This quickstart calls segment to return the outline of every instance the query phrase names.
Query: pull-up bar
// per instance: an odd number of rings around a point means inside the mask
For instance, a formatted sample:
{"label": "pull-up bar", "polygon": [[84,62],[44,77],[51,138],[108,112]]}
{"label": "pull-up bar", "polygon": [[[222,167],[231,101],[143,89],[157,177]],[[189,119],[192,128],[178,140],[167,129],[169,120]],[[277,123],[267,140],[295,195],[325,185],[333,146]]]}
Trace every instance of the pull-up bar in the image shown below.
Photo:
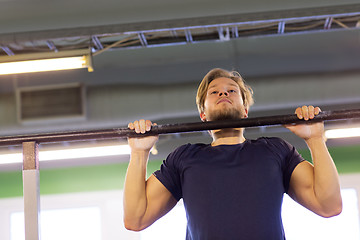
{"label": "pull-up bar", "polygon": [[[136,134],[135,131],[127,128],[117,128],[101,130],[85,131],[75,131],[43,134],[27,135],[4,137],[0,137],[0,146],[11,145],[20,145],[24,142],[31,142],[44,143],[70,141],[81,140],[120,138],[125,138],[131,136],[141,136],[187,132],[212,130],[226,128],[238,128],[279,125],[304,122],[304,120],[299,120],[295,114],[291,114],[289,115],[281,115],[261,117],[249,118],[237,120],[214,121],[204,122],[199,122],[175,124],[169,124],[153,126],[151,130],[145,134]],[[360,109],[351,109],[349,110],[325,111],[322,112],[313,119],[308,121],[348,120],[349,119],[360,118]]]}

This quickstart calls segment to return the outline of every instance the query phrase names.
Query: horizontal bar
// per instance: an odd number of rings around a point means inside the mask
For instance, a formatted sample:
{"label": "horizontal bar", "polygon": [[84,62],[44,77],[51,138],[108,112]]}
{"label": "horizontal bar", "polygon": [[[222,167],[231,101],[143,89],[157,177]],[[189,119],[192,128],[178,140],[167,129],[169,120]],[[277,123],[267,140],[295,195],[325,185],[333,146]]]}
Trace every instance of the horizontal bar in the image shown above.
{"label": "horizontal bar", "polygon": [[[136,134],[135,131],[125,128],[117,128],[101,130],[85,131],[78,131],[42,134],[1,137],[0,140],[0,146],[13,145],[20,145],[24,142],[34,141],[38,143],[44,143],[70,141],[89,140],[99,139],[122,138],[137,136],[147,136],[151,135],[176,133],[212,130],[226,128],[240,128],[288,124],[295,123],[300,123],[306,121],[298,119],[294,113],[289,115],[281,115],[261,117],[251,118],[236,120],[215,121],[174,124],[169,124],[153,126],[151,130],[145,134]],[[308,121],[309,122],[352,119],[356,118],[360,118],[360,109],[352,109],[350,110],[323,111],[313,119]]]}

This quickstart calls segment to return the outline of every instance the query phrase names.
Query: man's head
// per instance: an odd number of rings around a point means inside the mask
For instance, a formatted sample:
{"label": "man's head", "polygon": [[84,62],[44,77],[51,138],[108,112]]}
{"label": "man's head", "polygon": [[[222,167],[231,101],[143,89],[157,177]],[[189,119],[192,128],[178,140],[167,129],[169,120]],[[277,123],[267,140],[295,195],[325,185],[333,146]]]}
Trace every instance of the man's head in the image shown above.
{"label": "man's head", "polygon": [[[200,116],[203,121],[208,120],[219,120],[229,118],[237,118],[237,111],[243,111],[247,114],[245,116],[246,118],[249,107],[253,104],[252,90],[250,86],[246,85],[240,74],[236,72],[232,72],[219,68],[215,68],[207,73],[200,84],[197,92],[196,101]],[[214,111],[212,119],[205,116],[207,111],[211,111],[206,104],[219,105],[219,98],[233,98],[228,104],[224,103],[223,105],[217,107],[218,110]],[[231,108],[228,112],[227,108]],[[226,106],[228,105],[234,105],[232,106]]]}

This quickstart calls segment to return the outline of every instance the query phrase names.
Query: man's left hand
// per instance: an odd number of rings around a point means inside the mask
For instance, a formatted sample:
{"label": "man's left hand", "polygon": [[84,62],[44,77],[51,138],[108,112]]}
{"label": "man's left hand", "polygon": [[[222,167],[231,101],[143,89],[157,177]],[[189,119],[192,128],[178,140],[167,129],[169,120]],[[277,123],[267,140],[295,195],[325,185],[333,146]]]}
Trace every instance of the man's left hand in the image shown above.
{"label": "man's left hand", "polygon": [[[285,125],[286,129],[287,128],[299,137],[305,140],[305,141],[312,138],[324,138],[324,126],[323,122],[305,123],[307,122],[304,123]],[[301,106],[303,107],[298,107],[295,112],[295,113],[299,119],[303,119],[306,121],[312,119],[322,111],[319,107],[307,106]]]}

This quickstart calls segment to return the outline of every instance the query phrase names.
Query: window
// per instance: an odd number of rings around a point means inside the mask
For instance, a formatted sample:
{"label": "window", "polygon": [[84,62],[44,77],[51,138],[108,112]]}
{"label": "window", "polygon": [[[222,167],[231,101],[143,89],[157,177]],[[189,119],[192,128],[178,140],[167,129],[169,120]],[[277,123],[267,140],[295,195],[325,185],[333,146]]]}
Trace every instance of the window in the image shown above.
{"label": "window", "polygon": [[[59,209],[51,210],[45,210],[41,211],[40,220],[40,232],[42,240],[61,240],[65,239],[70,240],[77,240],[81,239],[94,240],[101,240],[101,227],[100,208],[96,207],[88,207],[84,208]],[[23,212],[16,212],[11,214],[10,221],[11,240],[21,240],[25,239],[24,222],[24,216]]]}

